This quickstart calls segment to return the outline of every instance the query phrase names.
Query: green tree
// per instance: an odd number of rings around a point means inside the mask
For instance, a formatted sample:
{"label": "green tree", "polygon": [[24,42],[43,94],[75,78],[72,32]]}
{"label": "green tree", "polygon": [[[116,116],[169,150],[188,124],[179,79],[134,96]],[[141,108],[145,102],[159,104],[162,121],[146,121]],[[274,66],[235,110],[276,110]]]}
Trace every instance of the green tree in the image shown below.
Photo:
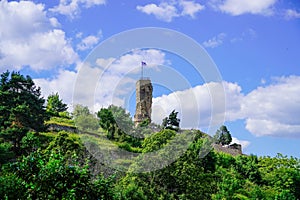
{"label": "green tree", "polygon": [[48,96],[47,101],[46,111],[52,115],[57,116],[59,115],[59,112],[63,112],[67,110],[68,109],[67,104],[63,103],[63,101],[59,98],[59,94],[57,93],[56,93]]}
{"label": "green tree", "polygon": [[84,131],[96,131],[99,127],[98,121],[96,117],[92,114],[90,112],[88,108],[88,107],[80,105],[76,105],[73,112],[73,117],[76,125],[79,130]]}
{"label": "green tree", "polygon": [[215,143],[224,145],[228,145],[232,142],[232,138],[231,135],[226,126],[222,125],[217,131],[215,135],[214,136]]}
{"label": "green tree", "polygon": [[115,138],[116,122],[112,113],[110,109],[106,108],[101,108],[101,110],[97,112],[97,115],[99,119],[99,123],[101,127],[102,128],[108,132],[107,136],[109,139],[113,139]]}
{"label": "green tree", "polygon": [[123,108],[119,106],[111,105],[108,108],[111,112],[112,113],[118,128],[118,131],[127,134],[130,132],[133,126],[133,122],[129,112],[128,112]]}
{"label": "green tree", "polygon": [[177,131],[179,130],[180,119],[178,117],[177,119],[178,112],[174,112],[176,111],[174,109],[169,115],[169,117],[164,118],[162,123],[162,127],[165,129],[169,129]]}
{"label": "green tree", "polygon": [[99,119],[99,123],[102,128],[106,130],[109,130],[110,127],[113,123],[113,125],[117,123],[116,122],[113,115],[111,110],[107,108],[101,108],[100,111],[97,112],[97,115]]}
{"label": "green tree", "polygon": [[74,119],[77,117],[84,115],[88,115],[91,114],[88,107],[87,106],[83,106],[83,105],[78,104],[76,105],[75,105],[73,110],[72,115]]}
{"label": "green tree", "polygon": [[44,105],[45,100],[41,96],[40,88],[36,87],[32,79],[28,76],[25,77],[16,71],[11,73],[7,71],[1,75],[0,80],[0,136],[6,141],[12,142],[13,146],[13,150],[17,155],[21,153],[20,150],[20,144],[22,139],[26,134],[30,130],[40,131],[44,129],[44,121],[46,118],[46,114],[45,110]]}
{"label": "green tree", "polygon": [[117,138],[116,137],[115,133],[119,134],[117,135],[119,136],[123,136],[131,132],[133,125],[132,119],[131,119],[130,115],[124,108],[112,105],[111,105],[107,108],[101,108],[97,113],[97,115],[99,119],[99,123],[102,128],[108,131],[108,138],[113,139]]}

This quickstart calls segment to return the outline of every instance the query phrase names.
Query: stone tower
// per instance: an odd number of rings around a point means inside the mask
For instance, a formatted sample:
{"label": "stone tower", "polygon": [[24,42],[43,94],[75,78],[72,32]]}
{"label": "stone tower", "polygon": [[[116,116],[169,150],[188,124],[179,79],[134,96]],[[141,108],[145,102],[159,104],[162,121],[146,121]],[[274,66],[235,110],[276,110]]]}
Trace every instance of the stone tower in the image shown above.
{"label": "stone tower", "polygon": [[148,78],[142,77],[144,78],[142,78],[136,82],[136,109],[134,117],[135,126],[147,119],[151,122],[152,102],[152,94],[153,88],[151,82],[152,81]]}

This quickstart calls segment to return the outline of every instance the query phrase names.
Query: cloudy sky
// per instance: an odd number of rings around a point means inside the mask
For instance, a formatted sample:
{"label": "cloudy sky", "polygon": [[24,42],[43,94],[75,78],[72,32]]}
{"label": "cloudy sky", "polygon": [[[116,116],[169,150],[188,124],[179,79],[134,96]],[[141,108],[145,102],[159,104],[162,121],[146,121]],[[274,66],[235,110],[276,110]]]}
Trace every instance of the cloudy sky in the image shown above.
{"label": "cloudy sky", "polygon": [[[70,107],[77,102],[89,105],[93,111],[112,103],[123,106],[133,115],[135,108],[134,90],[136,81],[140,75],[140,62],[145,61],[144,75],[150,77],[153,82],[154,91],[152,120],[157,123],[175,108],[179,112],[182,128],[198,128],[205,130],[220,123],[225,123],[236,141],[243,144],[245,153],[250,154],[275,156],[277,152],[300,157],[300,57],[300,2],[295,0],[162,0],[131,1],[127,0],[55,0],[13,1],[1,0],[0,5],[0,72],[11,70],[19,71],[23,74],[29,74],[42,89],[44,97],[56,91]],[[125,31],[138,29],[147,31],[146,27],[155,27],[173,31],[183,35],[199,46],[200,50],[188,45],[188,42],[170,39],[175,44],[181,45],[188,50],[181,54],[168,50],[165,40],[158,36],[154,39],[145,32],[131,36],[148,44],[143,48],[131,44],[124,47],[125,39],[118,36]],[[203,61],[203,65],[197,67],[187,58],[194,53]],[[216,68],[217,79],[206,79],[206,70],[211,71]],[[109,54],[110,46],[103,48],[109,39],[115,49],[114,53]],[[117,51],[124,48],[127,51]]]}

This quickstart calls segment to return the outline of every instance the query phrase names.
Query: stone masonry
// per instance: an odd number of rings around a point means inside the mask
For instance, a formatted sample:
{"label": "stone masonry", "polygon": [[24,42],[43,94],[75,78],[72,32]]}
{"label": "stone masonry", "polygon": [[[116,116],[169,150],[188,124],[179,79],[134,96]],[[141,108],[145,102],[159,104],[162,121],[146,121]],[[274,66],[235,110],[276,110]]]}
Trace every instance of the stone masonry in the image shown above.
{"label": "stone masonry", "polygon": [[153,88],[151,82],[152,81],[148,78],[142,78],[136,82],[136,109],[134,117],[135,126],[147,119],[151,122],[152,102],[152,96]]}

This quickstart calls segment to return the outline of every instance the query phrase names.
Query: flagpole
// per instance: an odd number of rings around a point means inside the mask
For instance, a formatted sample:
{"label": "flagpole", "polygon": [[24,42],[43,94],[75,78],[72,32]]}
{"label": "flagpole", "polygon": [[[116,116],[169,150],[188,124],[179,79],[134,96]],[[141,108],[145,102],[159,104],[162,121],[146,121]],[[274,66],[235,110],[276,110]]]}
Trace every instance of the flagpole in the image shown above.
{"label": "flagpole", "polygon": [[143,80],[143,65],[144,65],[142,61],[141,64],[141,68],[142,66],[141,73],[141,77]]}
{"label": "flagpole", "polygon": [[141,79],[144,79],[143,75],[144,71],[143,73],[144,67],[145,66],[147,65],[146,62],[142,61],[141,64]]}

